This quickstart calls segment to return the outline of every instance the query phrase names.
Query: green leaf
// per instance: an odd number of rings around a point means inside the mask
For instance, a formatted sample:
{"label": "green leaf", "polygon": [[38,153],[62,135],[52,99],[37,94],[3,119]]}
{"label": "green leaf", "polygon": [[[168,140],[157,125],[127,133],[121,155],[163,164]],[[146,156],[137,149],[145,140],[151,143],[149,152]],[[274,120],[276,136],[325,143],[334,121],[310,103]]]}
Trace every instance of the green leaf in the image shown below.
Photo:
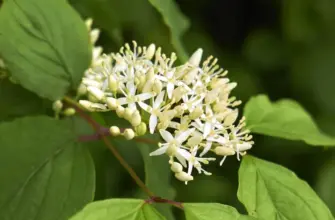
{"label": "green leaf", "polygon": [[216,203],[185,203],[184,205],[184,209],[186,217],[186,220],[229,220],[251,220],[256,219],[252,217],[240,214],[236,209],[230,206],[225,205]]}
{"label": "green leaf", "polygon": [[166,25],[169,27],[171,35],[171,41],[177,52],[178,58],[179,56],[182,62],[186,62],[188,58],[188,56],[184,48],[181,40],[182,36],[188,28],[189,27],[189,23],[188,19],[184,16],[178,7],[178,5],[173,1],[175,0],[163,0],[165,1],[157,0],[148,0],[159,12],[161,14]]}
{"label": "green leaf", "polygon": [[[15,84],[11,82],[7,79],[2,79],[0,82],[0,103],[4,103],[0,109],[0,120],[9,120],[18,117],[27,115],[31,115],[42,114],[44,111],[44,100],[39,98],[37,95],[23,88],[19,85]],[[49,107],[51,107],[51,103],[49,103]]]}
{"label": "green leaf", "polygon": [[318,176],[316,187],[316,191],[325,202],[328,206],[334,215],[335,213],[335,153],[334,155],[330,160],[321,170],[319,173],[319,178]]}
{"label": "green leaf", "polygon": [[316,146],[335,146],[335,138],[328,136],[321,131],[320,131],[310,115],[303,109],[303,107],[293,100],[285,99],[272,103],[270,101],[266,95],[259,95],[258,96],[251,98],[244,108],[244,114],[246,117],[248,128],[254,133],[262,134],[286,139],[293,140],[300,140],[304,141],[308,144]]}
{"label": "green leaf", "polygon": [[[168,162],[168,157],[164,158],[160,157],[149,156],[150,152],[154,151],[158,146],[156,145],[150,145],[146,144],[138,143],[138,147],[142,155],[144,161],[145,173],[145,182],[147,187],[157,196],[167,199],[173,200],[175,197],[175,191],[171,185],[171,175],[170,166]],[[155,207],[168,219],[174,219],[171,206],[164,204],[155,204]]]}
{"label": "green leaf", "polygon": [[111,199],[102,201],[94,202],[88,205],[81,211],[70,219],[71,220],[122,220],[160,220],[166,219],[158,213],[151,205],[145,204],[143,200],[133,199]]}
{"label": "green leaf", "polygon": [[82,147],[76,140],[78,136],[73,132],[71,121],[59,121],[43,116],[22,118],[0,124],[0,144],[1,148],[0,159],[1,163],[0,170],[0,219],[31,220],[52,220],[67,219],[87,203],[92,201],[93,197],[95,184],[94,179],[94,166],[87,149]]}
{"label": "green leaf", "polygon": [[0,12],[0,25],[1,29],[0,42],[0,53],[5,62],[8,69],[14,78],[24,87],[36,93],[42,97],[54,100],[61,98],[71,88],[75,90],[81,79],[84,72],[88,67],[90,63],[91,55],[88,31],[78,15],[68,4],[65,0],[33,0],[29,1],[23,0],[8,0],[3,3]]}
{"label": "green leaf", "polygon": [[239,171],[239,181],[238,198],[245,206],[249,214],[260,219],[273,220],[305,220],[334,219],[331,215],[330,211],[317,195],[306,182],[300,179],[291,171],[279,165],[249,156],[244,156]]}

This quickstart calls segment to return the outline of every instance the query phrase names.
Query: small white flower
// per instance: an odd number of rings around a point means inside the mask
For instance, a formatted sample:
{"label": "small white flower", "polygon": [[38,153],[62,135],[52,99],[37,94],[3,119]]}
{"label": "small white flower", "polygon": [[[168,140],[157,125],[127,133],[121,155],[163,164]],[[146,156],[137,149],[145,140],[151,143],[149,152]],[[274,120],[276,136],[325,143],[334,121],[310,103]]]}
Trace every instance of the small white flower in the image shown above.
{"label": "small white flower", "polygon": [[170,156],[172,157],[176,157],[182,165],[186,167],[186,160],[190,155],[190,154],[187,150],[183,149],[183,144],[191,134],[194,130],[195,129],[190,129],[179,134],[174,137],[173,136],[170,132],[161,129],[160,132],[159,130],[161,136],[165,141],[166,143],[161,144],[160,148],[150,154],[150,156],[154,156],[161,155],[165,153]]}
{"label": "small white flower", "polygon": [[165,91],[160,92],[153,102],[153,106],[151,107],[143,102],[139,102],[139,104],[143,110],[148,111],[146,112],[150,113],[149,124],[149,130],[151,134],[153,134],[158,122],[158,117],[161,113],[164,108],[161,108],[161,107],[165,93]]}
{"label": "small white flower", "polygon": [[127,104],[129,108],[133,110],[137,110],[136,103],[143,103],[143,101],[147,100],[154,96],[154,93],[147,93],[137,94],[136,96],[136,88],[133,81],[131,81],[127,83],[127,92],[122,91],[125,97],[120,98],[117,100],[120,105],[124,105]]}

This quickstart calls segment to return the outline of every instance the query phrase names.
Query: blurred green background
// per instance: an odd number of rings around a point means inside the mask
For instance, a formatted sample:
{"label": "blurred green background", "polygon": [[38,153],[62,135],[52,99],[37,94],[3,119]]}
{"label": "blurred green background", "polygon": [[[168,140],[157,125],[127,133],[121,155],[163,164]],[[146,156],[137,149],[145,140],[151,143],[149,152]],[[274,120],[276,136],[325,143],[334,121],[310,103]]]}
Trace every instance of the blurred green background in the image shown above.
{"label": "blurred green background", "polygon": [[[187,19],[179,22],[186,25],[188,20],[190,26],[181,39],[188,55],[199,47],[204,49],[205,56],[212,55],[217,57],[221,66],[229,70],[229,77],[239,84],[234,94],[245,103],[251,96],[261,93],[267,93],[273,101],[282,98],[292,98],[300,102],[313,117],[322,130],[335,136],[335,69],[335,1],[329,0],[202,0],[179,0],[175,2]],[[159,12],[146,0],[70,0],[71,4],[77,9],[84,18],[90,17],[94,18],[94,26],[100,28],[102,32],[98,45],[104,46],[106,52],[116,51],[123,43],[135,40],[141,45],[155,44],[161,46],[166,53],[174,51],[169,30]],[[335,150],[320,148],[308,146],[301,142],[296,142],[261,136],[255,136],[255,145],[249,154],[286,166],[312,186],[335,214]],[[176,194],[176,200],[186,202],[218,202],[236,206],[243,213],[243,208],[238,201],[236,195],[238,185],[237,174],[239,163],[235,158],[229,158],[222,167],[214,165],[208,169],[213,172],[213,176],[198,176],[186,186],[172,178],[172,184]],[[126,172],[106,149],[98,143],[91,143],[92,151],[97,164],[97,200],[114,197],[131,197],[139,194],[135,184]],[[143,162],[140,152],[131,144],[120,141],[118,146],[124,156],[143,178]],[[169,0],[155,1],[172,7],[174,2]],[[183,17],[174,15],[176,19]]]}

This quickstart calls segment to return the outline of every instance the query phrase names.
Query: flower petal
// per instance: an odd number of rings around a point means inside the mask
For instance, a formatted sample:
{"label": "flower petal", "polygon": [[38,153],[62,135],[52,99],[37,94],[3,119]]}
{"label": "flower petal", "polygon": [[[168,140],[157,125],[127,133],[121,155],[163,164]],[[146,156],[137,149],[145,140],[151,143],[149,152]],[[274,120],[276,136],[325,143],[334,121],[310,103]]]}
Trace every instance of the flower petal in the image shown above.
{"label": "flower petal", "polygon": [[191,133],[193,133],[195,129],[193,128],[191,129],[189,129],[183,132],[182,132],[176,136],[176,139],[179,144],[181,144],[189,137]]}
{"label": "flower petal", "polygon": [[203,137],[206,138],[209,134],[211,130],[212,126],[211,123],[207,122],[206,122],[204,126]]}
{"label": "flower petal", "polygon": [[163,102],[164,94],[165,96],[165,91],[161,91],[163,92],[160,92],[158,96],[156,98],[153,104],[153,108],[158,108],[161,104]]}
{"label": "flower petal", "polygon": [[149,99],[154,96],[154,93],[141,93],[143,94],[136,95],[137,100],[139,101],[143,101]]}
{"label": "flower petal", "polygon": [[151,156],[156,156],[164,154],[167,150],[169,146],[167,145],[162,147],[161,147],[154,151],[149,154]]}
{"label": "flower petal", "polygon": [[208,141],[206,144],[204,149],[200,155],[200,157],[204,156],[211,148],[212,144],[212,142]]}
{"label": "flower petal", "polygon": [[161,129],[159,130],[160,134],[164,140],[168,143],[173,141],[174,139],[174,138],[171,133],[165,130]]}
{"label": "flower petal", "polygon": [[152,109],[152,107],[143,102],[139,101],[141,102],[138,102],[139,106],[144,110],[149,113],[151,113]]}
{"label": "flower petal", "polygon": [[117,99],[117,103],[120,105],[123,105],[128,103],[127,98],[126,97],[122,97],[122,98]]}
{"label": "flower petal", "polygon": [[157,116],[153,114],[151,114],[149,121],[149,125],[150,133],[153,134],[157,124]]}
{"label": "flower petal", "polygon": [[167,89],[166,87],[167,91],[167,93],[170,100],[172,97],[173,92],[174,88],[174,84],[169,82],[167,84]]}

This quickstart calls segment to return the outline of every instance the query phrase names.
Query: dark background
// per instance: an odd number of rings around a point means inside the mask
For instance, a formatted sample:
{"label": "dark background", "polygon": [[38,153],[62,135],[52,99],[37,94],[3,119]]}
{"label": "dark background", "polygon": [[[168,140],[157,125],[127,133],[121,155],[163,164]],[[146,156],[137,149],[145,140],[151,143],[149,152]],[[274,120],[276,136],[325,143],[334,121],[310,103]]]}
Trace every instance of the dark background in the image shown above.
{"label": "dark background", "polygon": [[[199,47],[204,49],[205,56],[212,55],[218,57],[220,65],[229,70],[229,77],[239,85],[233,93],[245,103],[251,96],[262,93],[268,94],[271,99],[292,98],[300,102],[313,117],[324,132],[335,135],[335,102],[334,98],[335,90],[335,0],[192,0],[178,0],[177,2],[181,10],[189,20],[191,25],[182,40],[189,54]],[[123,43],[135,40],[141,45],[147,45],[151,43],[162,46],[163,50],[168,53],[174,50],[170,42],[169,31],[159,13],[145,0],[74,0],[70,1],[85,18],[89,16],[94,18],[96,27],[102,28],[102,34],[98,44],[103,46],[106,52],[116,51]],[[335,213],[335,150],[309,146],[303,143],[255,135],[255,147],[250,150],[250,154],[285,166],[292,170],[300,177],[308,182]],[[243,210],[236,197],[237,187],[237,172],[239,165],[235,158],[229,158],[221,168],[215,165],[209,169],[213,172],[213,176],[199,176],[187,186],[180,182],[173,180],[173,185],[177,193],[176,200],[188,202],[218,202],[237,206],[242,212]],[[135,186],[129,176],[112,157],[107,154],[104,159],[108,167],[99,181],[96,199],[133,196],[136,191]],[[143,172],[141,156],[129,148],[124,153],[138,172]]]}

